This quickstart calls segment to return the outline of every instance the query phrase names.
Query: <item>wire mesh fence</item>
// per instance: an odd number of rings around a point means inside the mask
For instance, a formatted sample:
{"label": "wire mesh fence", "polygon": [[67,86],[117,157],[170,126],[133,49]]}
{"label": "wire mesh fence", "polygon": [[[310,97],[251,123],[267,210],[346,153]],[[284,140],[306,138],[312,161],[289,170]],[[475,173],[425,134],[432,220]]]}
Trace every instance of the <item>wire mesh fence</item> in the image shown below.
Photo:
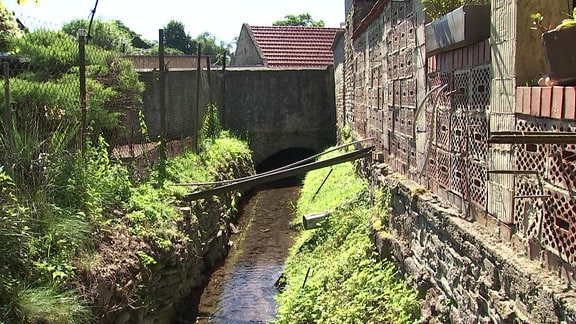
{"label": "wire mesh fence", "polygon": [[[47,22],[43,28],[40,22],[33,21],[36,25],[18,29],[11,37],[6,37],[7,45],[5,49],[0,49],[0,68],[3,76],[0,82],[3,90],[0,95],[3,156],[2,166],[16,164],[17,158],[8,159],[11,151],[19,151],[17,146],[26,144],[14,142],[26,138],[37,139],[38,145],[55,145],[54,141],[59,140],[69,151],[82,151],[85,145],[104,140],[108,145],[111,156],[126,160],[139,159],[142,166],[150,166],[151,162],[167,155],[156,151],[167,148],[163,144],[168,143],[168,150],[176,153],[182,150],[182,145],[197,148],[202,121],[208,104],[220,100],[221,94],[217,91],[222,87],[223,73],[210,70],[209,56],[195,56],[167,57],[163,65],[159,59],[160,55],[130,56],[118,50],[105,49],[100,43],[95,44],[99,30],[91,31],[80,29],[74,31],[69,28],[57,30]],[[44,150],[39,148],[37,156]],[[175,144],[171,141],[185,144]]]}

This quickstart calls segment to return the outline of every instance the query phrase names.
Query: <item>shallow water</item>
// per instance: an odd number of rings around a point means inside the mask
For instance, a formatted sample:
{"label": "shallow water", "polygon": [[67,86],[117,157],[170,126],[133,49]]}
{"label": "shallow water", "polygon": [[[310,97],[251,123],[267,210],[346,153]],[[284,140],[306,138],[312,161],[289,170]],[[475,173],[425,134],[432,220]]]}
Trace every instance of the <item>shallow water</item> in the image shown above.
{"label": "shallow water", "polygon": [[283,266],[288,250],[293,243],[293,233],[289,228],[289,223],[294,217],[294,209],[300,186],[293,186],[281,188],[266,188],[256,192],[243,207],[238,222],[239,233],[231,237],[233,244],[228,256],[223,265],[215,270],[201,296],[198,308],[199,316],[195,319],[196,323],[265,323],[273,319],[276,314],[276,304],[273,297],[278,293],[274,284],[280,276],[283,270]]}

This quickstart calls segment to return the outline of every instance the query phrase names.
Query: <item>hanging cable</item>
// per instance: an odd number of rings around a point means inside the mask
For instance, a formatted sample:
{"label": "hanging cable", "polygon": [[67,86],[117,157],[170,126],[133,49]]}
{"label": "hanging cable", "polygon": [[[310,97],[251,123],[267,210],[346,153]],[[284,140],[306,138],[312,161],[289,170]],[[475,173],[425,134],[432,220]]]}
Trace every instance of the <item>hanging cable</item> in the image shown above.
{"label": "hanging cable", "polygon": [[91,30],[93,22],[98,4],[99,0],[96,0],[94,7],[91,11],[91,16],[88,28],[87,39],[88,42],[91,38]]}

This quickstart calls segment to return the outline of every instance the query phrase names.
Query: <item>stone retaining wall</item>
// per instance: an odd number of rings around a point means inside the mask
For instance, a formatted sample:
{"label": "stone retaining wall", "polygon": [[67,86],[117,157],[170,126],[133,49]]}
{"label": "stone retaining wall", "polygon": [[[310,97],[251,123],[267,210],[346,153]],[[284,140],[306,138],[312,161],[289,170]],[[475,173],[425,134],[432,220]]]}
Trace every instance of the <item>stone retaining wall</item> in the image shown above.
{"label": "stone retaining wall", "polygon": [[373,175],[378,185],[391,187],[392,196],[389,219],[390,233],[374,232],[374,239],[381,254],[396,261],[403,272],[420,292],[423,299],[423,321],[432,317],[456,323],[501,322],[530,323],[559,322],[576,322],[575,294],[561,279],[542,268],[539,262],[530,260],[496,236],[488,233],[486,228],[477,223],[465,220],[451,204],[428,191],[421,193],[422,187],[413,182],[394,175],[386,175],[386,170],[375,166]]}

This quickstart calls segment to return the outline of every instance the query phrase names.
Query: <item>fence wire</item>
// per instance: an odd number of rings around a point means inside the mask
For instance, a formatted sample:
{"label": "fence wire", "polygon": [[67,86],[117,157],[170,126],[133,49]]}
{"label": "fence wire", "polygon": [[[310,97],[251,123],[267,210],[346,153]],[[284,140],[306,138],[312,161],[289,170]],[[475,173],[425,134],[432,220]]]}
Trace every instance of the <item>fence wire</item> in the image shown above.
{"label": "fence wire", "polygon": [[207,105],[222,97],[214,91],[221,87],[218,69],[210,72],[208,57],[201,57],[201,69],[197,70],[198,57],[194,56],[168,58],[166,73],[167,84],[163,86],[167,93],[165,101],[166,119],[165,124],[166,132],[162,134],[158,116],[160,107],[158,56],[147,56],[144,68],[138,66],[143,61],[142,57],[129,56],[119,51],[107,50],[102,46],[94,44],[97,29],[85,38],[79,37],[77,32],[57,30],[53,25],[29,19],[24,20],[33,24],[19,29],[9,41],[6,49],[0,49],[1,92],[0,97],[2,136],[1,148],[3,157],[0,165],[17,164],[16,157],[7,158],[28,139],[36,139],[39,146],[36,153],[46,152],[46,145],[66,145],[69,151],[81,151],[84,146],[104,140],[108,145],[111,156],[130,161],[140,160],[137,164],[149,167],[160,156],[157,151],[162,138],[168,142],[168,154],[181,152],[184,146],[195,147]]}

